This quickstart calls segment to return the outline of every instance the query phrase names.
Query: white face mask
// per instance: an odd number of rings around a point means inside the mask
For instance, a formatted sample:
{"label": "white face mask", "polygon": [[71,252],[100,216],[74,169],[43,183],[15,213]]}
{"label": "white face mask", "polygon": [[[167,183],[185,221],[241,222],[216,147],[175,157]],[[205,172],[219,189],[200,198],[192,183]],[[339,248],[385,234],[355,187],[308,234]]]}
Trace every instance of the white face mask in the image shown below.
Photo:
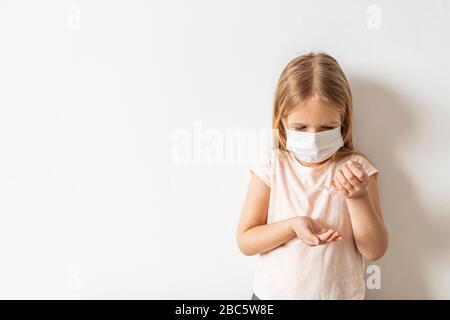
{"label": "white face mask", "polygon": [[286,129],[286,149],[293,152],[299,160],[310,163],[319,163],[329,158],[344,145],[340,130],[341,130],[341,126],[330,130],[318,132],[304,132]]}

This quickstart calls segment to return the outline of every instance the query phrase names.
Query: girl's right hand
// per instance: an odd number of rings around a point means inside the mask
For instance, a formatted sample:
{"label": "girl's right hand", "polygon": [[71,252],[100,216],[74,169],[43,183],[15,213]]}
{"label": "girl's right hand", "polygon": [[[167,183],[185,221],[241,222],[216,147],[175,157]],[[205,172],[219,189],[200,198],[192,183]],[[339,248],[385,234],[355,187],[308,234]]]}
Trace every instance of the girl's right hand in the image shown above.
{"label": "girl's right hand", "polygon": [[341,240],[342,237],[336,230],[329,228],[322,223],[318,221],[305,216],[297,216],[291,219],[291,226],[292,230],[296,233],[297,237],[301,240],[306,244],[310,246],[315,246],[328,243],[334,241]]}

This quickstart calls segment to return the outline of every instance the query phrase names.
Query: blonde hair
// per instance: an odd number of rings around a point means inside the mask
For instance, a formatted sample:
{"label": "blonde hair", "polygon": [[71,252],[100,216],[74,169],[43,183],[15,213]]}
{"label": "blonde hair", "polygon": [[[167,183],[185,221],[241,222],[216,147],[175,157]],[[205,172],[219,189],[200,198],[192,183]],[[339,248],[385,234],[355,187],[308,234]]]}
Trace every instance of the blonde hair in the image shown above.
{"label": "blonde hair", "polygon": [[275,133],[275,143],[280,150],[286,150],[286,133],[282,121],[292,110],[295,107],[314,97],[318,98],[337,110],[341,115],[341,132],[344,144],[333,156],[334,160],[341,158],[346,155],[353,154],[362,154],[356,151],[353,145],[352,130],[352,95],[348,82],[344,73],[336,60],[326,53],[311,53],[313,52],[296,57],[290,61],[281,73],[275,93],[272,126]]}

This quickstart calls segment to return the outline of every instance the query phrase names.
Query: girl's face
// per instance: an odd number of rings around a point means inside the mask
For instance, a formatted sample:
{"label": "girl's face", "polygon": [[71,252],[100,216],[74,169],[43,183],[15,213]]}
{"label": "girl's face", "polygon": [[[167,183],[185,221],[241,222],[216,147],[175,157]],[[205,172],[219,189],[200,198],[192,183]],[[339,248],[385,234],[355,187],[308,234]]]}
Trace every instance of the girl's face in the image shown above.
{"label": "girl's face", "polygon": [[[305,132],[319,132],[333,129],[341,125],[341,115],[339,111],[317,98],[311,98],[308,102],[301,106],[295,107],[286,117],[283,121],[284,128],[286,129]],[[303,164],[307,166],[315,166],[324,163],[325,161],[318,163],[308,163],[298,160]]]}

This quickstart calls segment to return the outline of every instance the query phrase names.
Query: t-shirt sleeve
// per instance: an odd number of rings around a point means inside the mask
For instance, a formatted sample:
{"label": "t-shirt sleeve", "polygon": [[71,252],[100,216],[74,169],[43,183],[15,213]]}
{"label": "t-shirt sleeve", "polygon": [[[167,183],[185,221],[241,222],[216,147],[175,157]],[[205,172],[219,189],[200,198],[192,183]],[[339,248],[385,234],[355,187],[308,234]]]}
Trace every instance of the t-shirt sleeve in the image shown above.
{"label": "t-shirt sleeve", "polygon": [[371,161],[370,161],[365,157],[361,155],[354,155],[352,160],[359,162],[361,164],[368,176],[370,176],[374,174],[377,174],[378,176],[379,171],[372,163]]}
{"label": "t-shirt sleeve", "polygon": [[267,186],[271,187],[272,173],[271,175],[272,169],[272,152],[268,152],[260,161],[250,166],[249,170],[257,175]]}

